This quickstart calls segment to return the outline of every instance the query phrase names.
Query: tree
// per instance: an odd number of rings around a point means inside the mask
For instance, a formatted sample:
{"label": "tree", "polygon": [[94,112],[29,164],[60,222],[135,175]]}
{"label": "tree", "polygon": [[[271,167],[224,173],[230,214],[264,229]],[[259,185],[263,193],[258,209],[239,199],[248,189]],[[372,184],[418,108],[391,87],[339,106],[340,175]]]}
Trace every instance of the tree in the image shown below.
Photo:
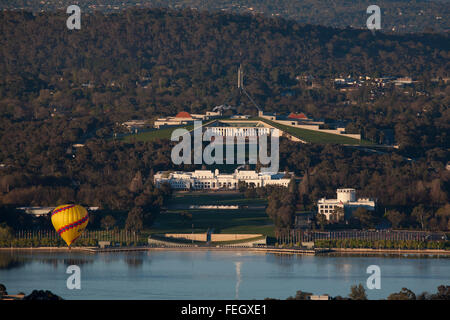
{"label": "tree", "polygon": [[450,286],[442,285],[441,284],[438,288],[437,293],[433,294],[429,294],[428,292],[424,292],[420,294],[417,298],[417,300],[450,300]]}
{"label": "tree", "polygon": [[334,222],[339,222],[344,220],[345,215],[345,211],[343,207],[335,207],[332,214],[330,215],[330,219]]}
{"label": "tree", "polygon": [[12,238],[12,229],[4,223],[3,223],[1,224],[0,225],[0,240],[6,240]]}
{"label": "tree", "polygon": [[143,187],[143,181],[142,176],[140,171],[138,171],[132,180],[129,187],[129,190],[134,193],[141,191]]}
{"label": "tree", "polygon": [[430,299],[433,300],[450,300],[450,286],[446,285],[440,285],[436,294],[431,295]]}
{"label": "tree", "polygon": [[395,210],[391,210],[386,212],[385,216],[391,223],[393,228],[397,228],[404,222],[406,217],[405,214],[398,212],[400,211]]}
{"label": "tree", "polygon": [[256,198],[257,195],[256,190],[253,184],[250,184],[246,189],[244,193],[245,198],[249,199],[253,199]]}
{"label": "tree", "polygon": [[243,193],[244,192],[246,191],[247,187],[247,186],[246,182],[241,180],[241,181],[238,182],[238,188],[239,192]]}
{"label": "tree", "polygon": [[316,220],[319,225],[322,231],[323,229],[324,231],[324,227],[327,223],[327,220],[325,215],[320,213],[318,215],[317,213]]}
{"label": "tree", "polygon": [[140,232],[143,228],[144,224],[144,218],[143,209],[140,207],[134,207],[128,214],[125,225],[125,229],[136,232]]}
{"label": "tree", "polygon": [[353,213],[353,219],[357,221],[359,224],[361,228],[371,227],[373,226],[374,218],[372,212],[363,207],[358,207]]}
{"label": "tree", "polygon": [[61,297],[54,294],[50,291],[46,290],[33,290],[32,293],[24,297],[23,300],[63,300]]}
{"label": "tree", "polygon": [[6,288],[6,286],[0,283],[0,298],[2,295],[6,295],[8,294]]}
{"label": "tree", "polygon": [[287,300],[308,300],[312,293],[306,292],[304,292],[300,290],[299,290],[295,293],[297,294],[293,297],[291,296],[286,299]]}
{"label": "tree", "polygon": [[367,300],[367,296],[364,288],[362,284],[357,285],[351,286],[351,291],[349,295],[349,298],[352,300]]}
{"label": "tree", "polygon": [[426,227],[428,222],[431,217],[431,213],[430,212],[425,210],[424,206],[422,204],[415,207],[414,208],[411,215],[412,215],[419,224],[420,225],[422,230],[425,230]]}
{"label": "tree", "polygon": [[436,211],[435,215],[440,221],[440,230],[444,231],[445,230],[450,230],[450,203],[448,203],[440,208]]}
{"label": "tree", "polygon": [[285,192],[285,188],[274,188],[268,198],[268,205],[265,211],[275,224],[276,228],[281,229],[288,229],[292,227],[294,220],[295,209],[294,202],[294,198],[291,193]]}
{"label": "tree", "polygon": [[401,291],[397,293],[393,293],[388,296],[387,300],[416,300],[416,296],[414,292],[406,288],[402,288],[402,290]]}
{"label": "tree", "polygon": [[107,231],[111,228],[114,227],[116,223],[116,219],[112,216],[110,215],[108,215],[103,218],[102,217],[101,224],[102,228],[106,229]]}

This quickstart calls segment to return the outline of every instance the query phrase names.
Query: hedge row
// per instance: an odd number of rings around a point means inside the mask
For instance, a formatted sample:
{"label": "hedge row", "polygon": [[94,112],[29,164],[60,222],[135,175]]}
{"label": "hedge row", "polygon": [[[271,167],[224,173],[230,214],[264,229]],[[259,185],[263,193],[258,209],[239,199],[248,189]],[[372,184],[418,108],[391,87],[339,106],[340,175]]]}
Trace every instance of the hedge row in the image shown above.
{"label": "hedge row", "polygon": [[[39,239],[35,238],[33,239],[0,239],[0,247],[13,247],[17,248],[28,247],[67,247],[66,243],[61,239],[55,239],[43,238]],[[99,242],[95,239],[78,239],[74,244],[74,246],[97,246]],[[113,242],[117,246],[135,246],[146,245],[148,242],[139,241],[137,242],[130,241],[126,242]]]}
{"label": "hedge row", "polygon": [[427,241],[405,240],[400,240],[396,241],[390,240],[363,240],[345,239],[343,240],[319,240],[315,241],[315,246],[321,248],[362,248],[385,249],[450,249],[450,241]]}

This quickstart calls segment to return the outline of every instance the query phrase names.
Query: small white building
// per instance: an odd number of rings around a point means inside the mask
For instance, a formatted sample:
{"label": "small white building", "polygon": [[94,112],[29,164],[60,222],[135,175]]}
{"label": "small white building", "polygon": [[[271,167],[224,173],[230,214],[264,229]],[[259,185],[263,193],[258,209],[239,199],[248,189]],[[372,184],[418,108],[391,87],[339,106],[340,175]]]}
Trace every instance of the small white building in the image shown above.
{"label": "small white building", "polygon": [[311,295],[307,298],[310,300],[317,300],[322,301],[327,300],[331,300],[329,295]]}
{"label": "small white building", "polygon": [[[15,209],[23,211],[26,213],[32,215],[36,217],[45,216],[47,215],[57,207],[48,207],[44,206],[40,207],[38,206],[34,206],[36,207],[19,207]],[[96,211],[100,208],[98,207],[88,207],[87,209],[90,211]]]}
{"label": "small white building", "polygon": [[142,128],[148,125],[146,120],[128,120],[130,121],[123,122],[122,125],[126,127],[130,130],[132,130],[138,128]]}
{"label": "small white building", "polygon": [[195,190],[209,189],[213,190],[224,189],[237,189],[240,181],[242,181],[255,187],[263,187],[269,185],[275,185],[284,187],[288,187],[291,178],[284,178],[285,174],[284,172],[275,174],[265,173],[259,173],[255,171],[243,170],[235,170],[235,172],[230,174],[220,174],[218,168],[214,172],[207,170],[196,170],[193,172],[169,171],[157,172],[154,176],[154,181],[156,186],[159,187],[164,183],[168,183],[173,189],[184,190],[194,189]]}
{"label": "small white building", "polygon": [[25,212],[25,213],[33,215],[37,217],[44,216],[48,214],[53,210],[56,208],[54,207],[19,207],[15,209],[20,210]]}
{"label": "small white building", "polygon": [[[350,217],[352,212],[358,208],[363,207],[369,210],[375,210],[375,202],[373,199],[365,198],[356,199],[356,190],[351,188],[346,188],[342,189],[337,189],[337,199],[329,199],[323,198],[318,200],[318,214],[324,214],[328,221],[338,221]],[[343,208],[340,210],[337,208]]]}
{"label": "small white building", "polygon": [[230,117],[230,119],[243,120],[247,120],[252,116],[248,115],[244,115],[238,114],[236,115],[234,115]]}

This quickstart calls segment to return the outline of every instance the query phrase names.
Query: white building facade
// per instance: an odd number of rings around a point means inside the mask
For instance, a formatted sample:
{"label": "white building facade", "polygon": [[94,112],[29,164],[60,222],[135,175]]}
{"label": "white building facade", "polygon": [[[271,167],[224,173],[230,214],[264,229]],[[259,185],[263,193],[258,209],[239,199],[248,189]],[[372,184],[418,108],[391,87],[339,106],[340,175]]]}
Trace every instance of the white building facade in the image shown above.
{"label": "white building facade", "polygon": [[217,136],[232,137],[257,137],[265,135],[269,136],[273,134],[274,129],[266,127],[208,127],[206,130],[206,134],[211,135]]}
{"label": "white building facade", "polygon": [[156,187],[160,187],[164,183],[168,183],[173,189],[184,190],[188,190],[192,189],[197,190],[209,189],[213,190],[226,189],[237,189],[240,181],[242,181],[255,187],[262,187],[272,185],[288,187],[291,178],[284,178],[285,173],[270,174],[260,173],[255,171],[243,170],[235,170],[235,172],[230,174],[220,174],[218,168],[214,172],[207,170],[196,170],[193,172],[183,172],[179,171],[171,172],[170,171],[158,172],[154,175],[154,180]]}
{"label": "white building facade", "polygon": [[351,188],[346,188],[344,189],[337,189],[337,199],[329,199],[323,198],[318,200],[318,214],[324,214],[327,220],[332,222],[336,222],[349,217],[353,211],[360,207],[363,207],[371,211],[375,210],[375,202],[373,199],[365,198],[356,199],[356,190]]}

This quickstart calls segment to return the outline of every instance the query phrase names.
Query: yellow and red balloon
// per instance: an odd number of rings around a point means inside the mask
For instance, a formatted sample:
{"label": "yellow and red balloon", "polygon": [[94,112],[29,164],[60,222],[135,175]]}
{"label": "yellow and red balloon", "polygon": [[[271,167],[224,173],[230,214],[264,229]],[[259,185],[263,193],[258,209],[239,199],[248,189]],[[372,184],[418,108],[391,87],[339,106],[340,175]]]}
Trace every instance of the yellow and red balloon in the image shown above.
{"label": "yellow and red balloon", "polygon": [[79,205],[71,204],[67,204],[56,207],[51,213],[51,220],[54,227],[56,231],[62,238],[67,244],[70,247],[73,242],[80,236],[86,227],[88,223],[89,218],[88,211],[83,207]]}

